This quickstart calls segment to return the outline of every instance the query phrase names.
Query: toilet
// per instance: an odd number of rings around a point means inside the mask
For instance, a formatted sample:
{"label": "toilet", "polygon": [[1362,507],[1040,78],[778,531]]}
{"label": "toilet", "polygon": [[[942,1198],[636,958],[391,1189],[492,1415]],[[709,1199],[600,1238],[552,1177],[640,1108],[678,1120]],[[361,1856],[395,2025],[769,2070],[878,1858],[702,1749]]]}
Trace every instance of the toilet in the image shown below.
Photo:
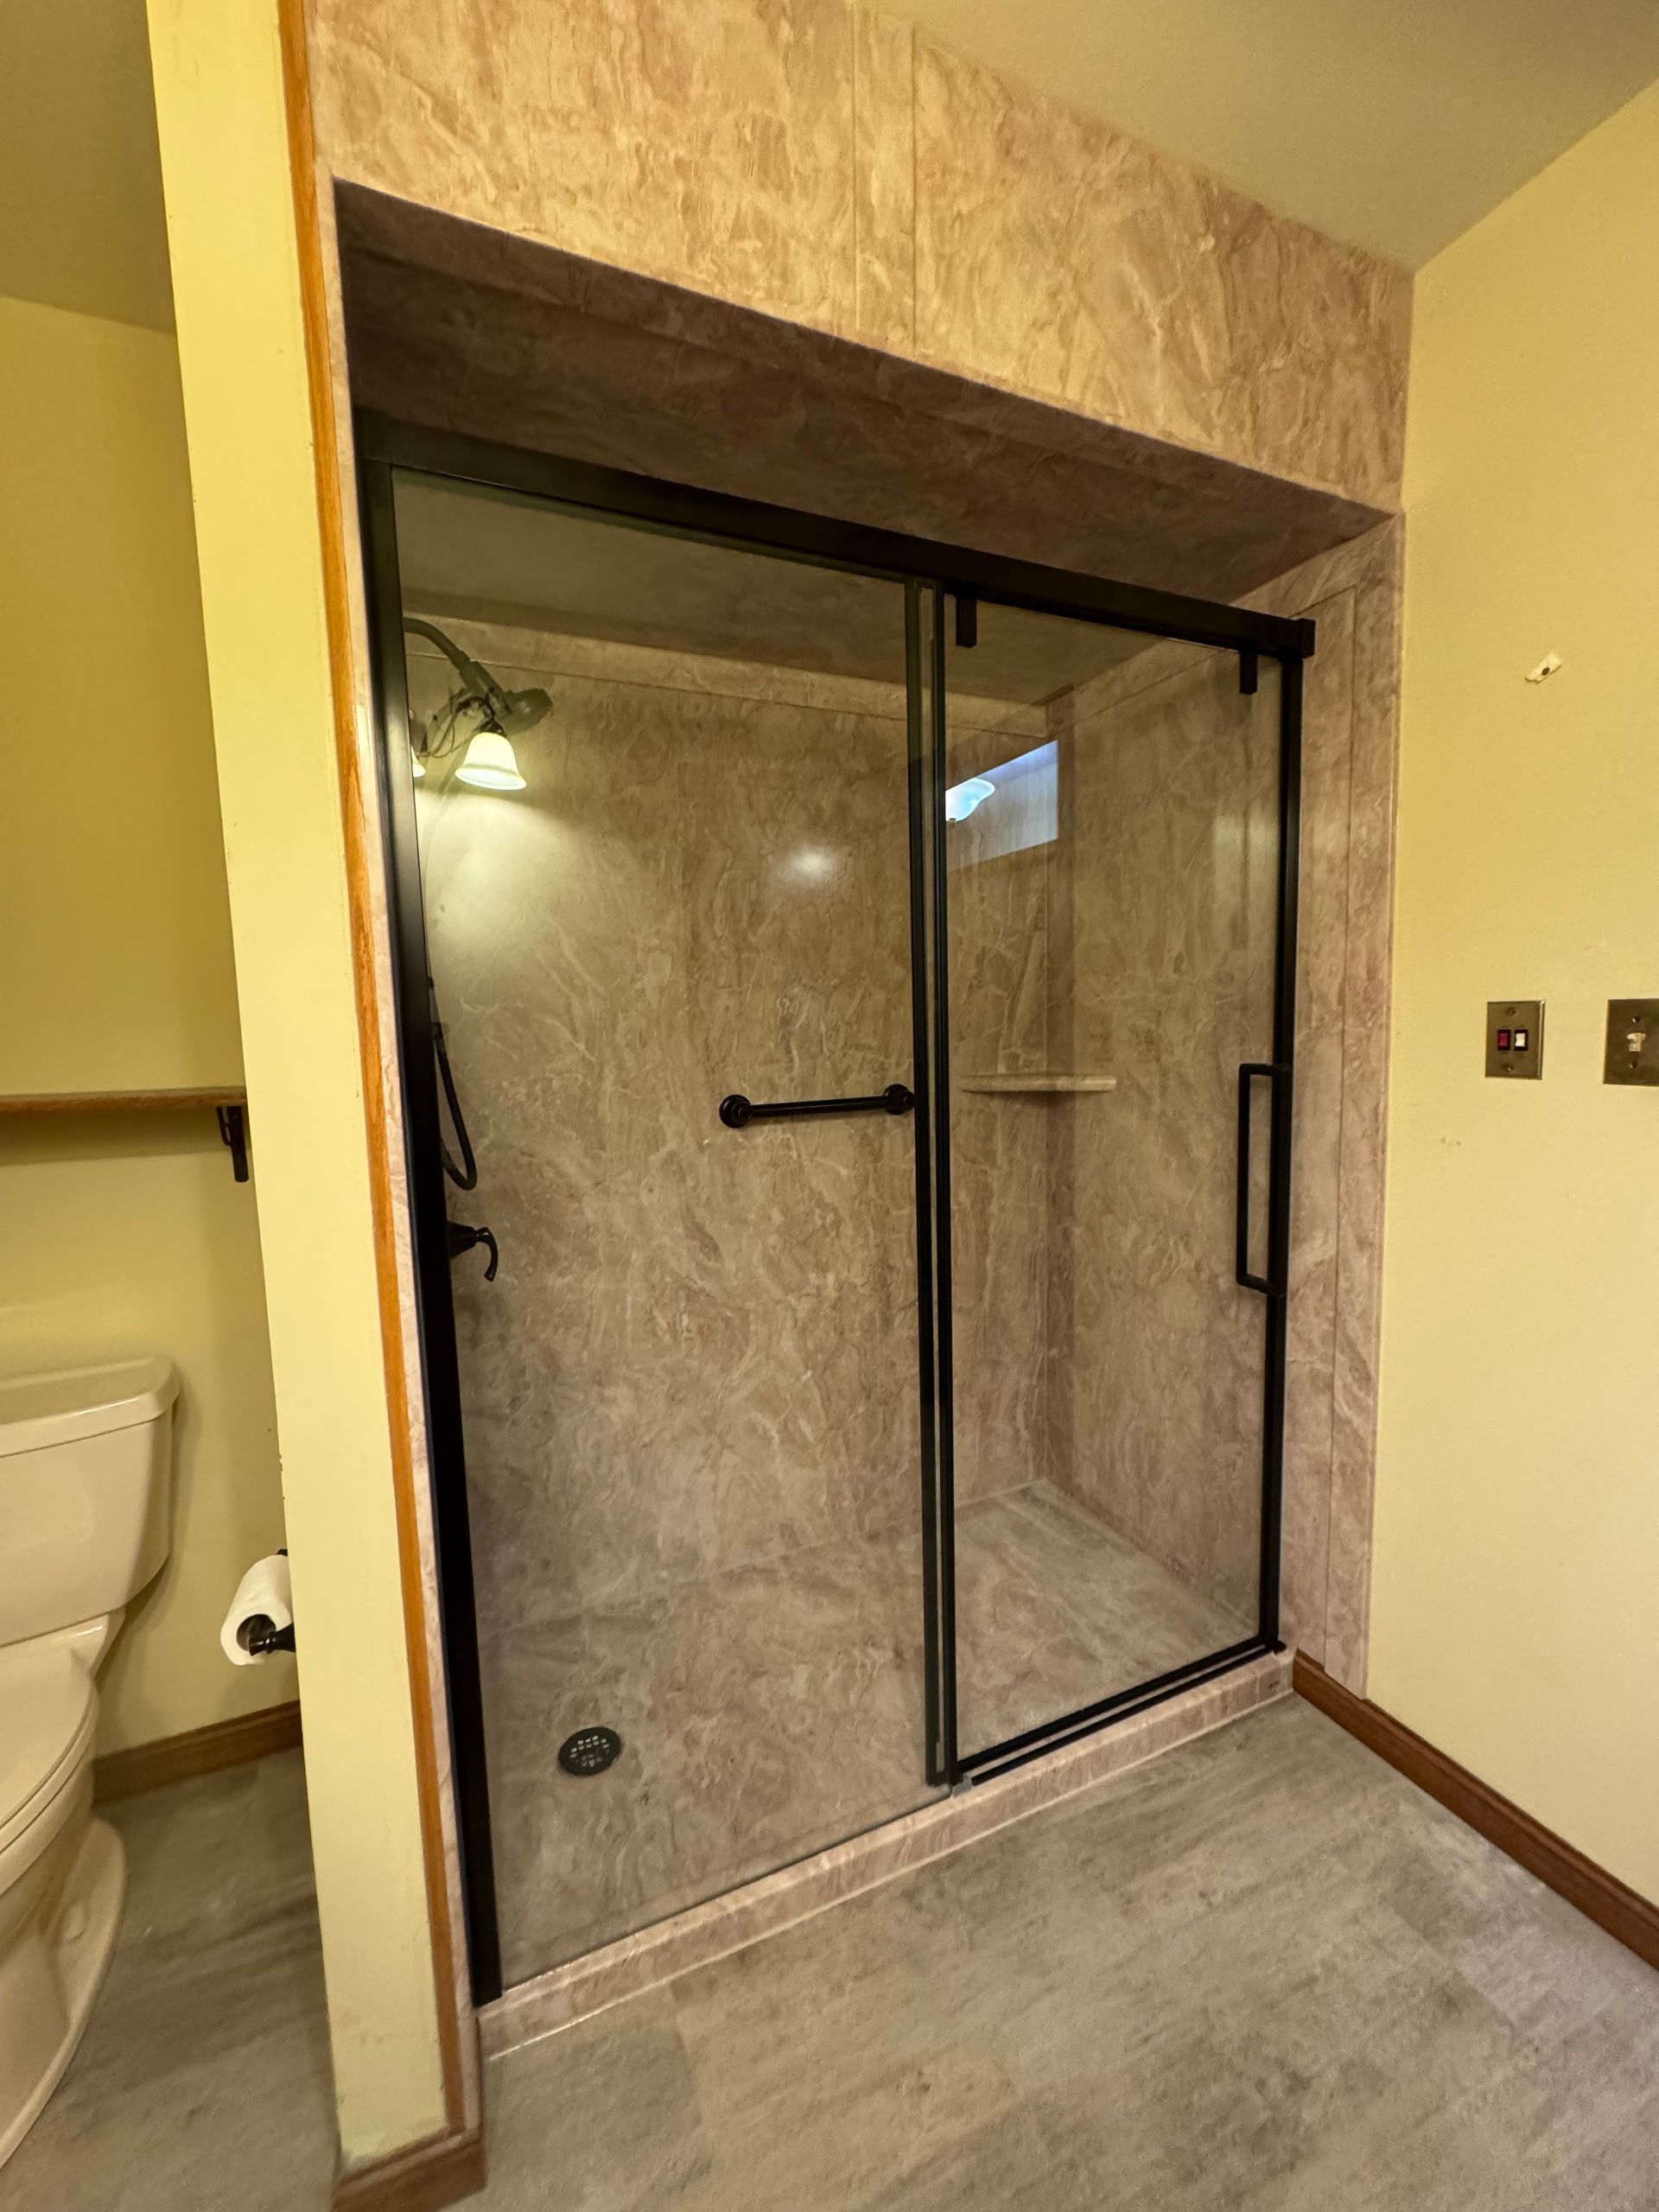
{"label": "toilet", "polygon": [[160,1571],[168,1553],[171,1424],[180,1378],[167,1360],[149,1358],[0,1382],[0,2166],[41,2111],[77,2047],[115,1942],[125,1885],[122,1847],[112,1827],[92,1817],[92,1761],[98,1710],[96,1674],[131,1599]]}

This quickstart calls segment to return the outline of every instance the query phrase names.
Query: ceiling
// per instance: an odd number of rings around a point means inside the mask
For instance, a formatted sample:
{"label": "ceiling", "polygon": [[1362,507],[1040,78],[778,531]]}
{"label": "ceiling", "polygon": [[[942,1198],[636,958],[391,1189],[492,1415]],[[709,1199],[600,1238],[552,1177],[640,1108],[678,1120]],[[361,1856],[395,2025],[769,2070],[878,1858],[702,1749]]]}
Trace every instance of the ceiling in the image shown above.
{"label": "ceiling", "polygon": [[969,54],[1219,175],[1256,199],[1332,235],[1417,268],[1659,75],[1659,0],[884,0],[884,5]]}
{"label": "ceiling", "polygon": [[[1214,171],[1258,199],[1338,237],[1416,267],[1659,74],[1659,0],[884,0],[885,6],[974,56]],[[159,165],[149,85],[143,0],[0,0],[0,293],[165,329],[172,321]]]}

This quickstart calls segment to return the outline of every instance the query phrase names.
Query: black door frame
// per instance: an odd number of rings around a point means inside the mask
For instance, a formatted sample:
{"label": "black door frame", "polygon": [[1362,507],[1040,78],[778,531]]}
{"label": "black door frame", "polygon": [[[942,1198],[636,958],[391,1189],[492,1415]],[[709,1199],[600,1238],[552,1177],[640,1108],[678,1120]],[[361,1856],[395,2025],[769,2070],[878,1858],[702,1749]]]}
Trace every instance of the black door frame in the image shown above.
{"label": "black door frame", "polygon": [[[991,1777],[1281,1647],[1278,1636],[1291,1172],[1303,660],[1314,650],[1314,625],[1304,620],[1117,583],[404,423],[364,409],[354,418],[417,1313],[458,1824],[474,1996],[480,2003],[501,1993],[499,1941],[439,1108],[416,821],[393,485],[397,470],[461,482],[599,519],[851,571],[903,585],[910,703],[907,724],[926,1737],[925,1767],[929,1783],[961,1788]],[[1236,652],[1242,689],[1254,691],[1262,658],[1281,666],[1279,849],[1272,1059],[1240,1071],[1240,1223],[1236,1279],[1266,1300],[1261,1546],[1257,1632],[1250,1638],[963,1758],[956,1719],[947,956],[944,797],[946,719],[944,611],[947,599],[969,624],[981,600]],[[1249,1268],[1245,1198],[1254,1082],[1270,1085],[1267,1274]]]}

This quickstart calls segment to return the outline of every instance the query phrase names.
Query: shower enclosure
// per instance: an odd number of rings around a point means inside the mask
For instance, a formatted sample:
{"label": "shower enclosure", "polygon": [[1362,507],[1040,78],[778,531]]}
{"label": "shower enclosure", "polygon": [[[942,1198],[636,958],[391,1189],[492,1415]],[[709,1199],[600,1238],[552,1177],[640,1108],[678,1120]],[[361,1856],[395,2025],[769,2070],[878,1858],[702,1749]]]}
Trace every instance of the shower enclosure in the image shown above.
{"label": "shower enclosure", "polygon": [[1312,626],[994,558],[363,416],[359,421],[423,1349],[474,1972],[484,1996],[1048,1750],[1274,1647],[1287,1268],[1300,676]]}

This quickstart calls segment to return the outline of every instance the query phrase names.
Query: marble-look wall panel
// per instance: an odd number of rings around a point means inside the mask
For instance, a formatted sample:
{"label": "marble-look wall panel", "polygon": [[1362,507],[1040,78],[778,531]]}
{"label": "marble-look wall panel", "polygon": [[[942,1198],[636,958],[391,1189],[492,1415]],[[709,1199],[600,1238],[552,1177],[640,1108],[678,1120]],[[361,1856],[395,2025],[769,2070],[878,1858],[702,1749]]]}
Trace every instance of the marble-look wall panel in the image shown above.
{"label": "marble-look wall panel", "polygon": [[1404,271],[1295,225],[1103,123],[1013,84],[847,0],[311,0],[313,84],[321,156],[328,173],[531,239],[1039,398],[1091,419],[1371,503],[1398,497],[1410,283]]}
{"label": "marble-look wall panel", "polygon": [[855,155],[855,328],[862,342],[892,351],[909,353],[914,343],[915,270],[915,194],[912,31],[868,9],[857,8],[853,17]]}
{"label": "marble-look wall panel", "polygon": [[1120,131],[1007,81],[949,50],[918,41],[916,61],[916,348],[924,358],[1183,443],[1363,498],[1392,501],[1401,480],[1410,289],[1405,272],[1290,221]]}
{"label": "marble-look wall panel", "polygon": [[1332,940],[1329,960],[1340,962],[1341,1116],[1335,1152],[1336,1185],[1325,1200],[1335,1224],[1336,1261],[1329,1363],[1324,1370],[1331,1394],[1328,1536],[1323,1592],[1308,1590],[1296,1605],[1300,1638],[1344,1685],[1363,1695],[1366,1682],[1381,1309],[1382,1244],[1392,932],[1393,845],[1397,753],[1403,528],[1396,520],[1285,575],[1251,598],[1273,613],[1313,614],[1324,645],[1350,630],[1347,773],[1326,778],[1322,804],[1341,816],[1347,855],[1341,912],[1332,899],[1306,904],[1303,936],[1311,953],[1321,937]]}
{"label": "marble-look wall panel", "polygon": [[313,0],[311,76],[320,152],[335,173],[512,232],[823,327],[855,327],[853,14],[843,0]]}
{"label": "marble-look wall panel", "polygon": [[1349,861],[1350,772],[1353,735],[1354,622],[1351,600],[1344,594],[1318,609],[1318,652],[1305,664],[1300,899],[1306,925],[1299,930],[1292,1235],[1287,1371],[1281,1626],[1286,1637],[1318,1660],[1323,1656],[1329,1563],[1332,1421],[1331,1385],[1336,1329],[1343,1084],[1342,1039]]}
{"label": "marble-look wall panel", "polygon": [[[507,684],[550,688],[555,711],[515,742],[529,788],[508,799],[429,785],[420,798],[429,944],[449,1047],[480,1166],[477,1192],[452,1198],[456,1217],[488,1223],[501,1243],[500,1274],[486,1285],[477,1254],[454,1268],[478,1574],[493,1631],[876,1528],[912,1528],[918,1495],[913,1249],[913,1174],[908,1122],[874,1117],[727,1130],[715,1110],[728,1090],[767,1099],[879,1090],[911,1067],[905,728],[900,714],[836,704],[834,684],[704,664],[693,687],[685,658],[549,638],[538,652],[478,626],[450,625]],[[448,665],[417,652],[411,660],[416,710],[429,710],[448,691]]]}

